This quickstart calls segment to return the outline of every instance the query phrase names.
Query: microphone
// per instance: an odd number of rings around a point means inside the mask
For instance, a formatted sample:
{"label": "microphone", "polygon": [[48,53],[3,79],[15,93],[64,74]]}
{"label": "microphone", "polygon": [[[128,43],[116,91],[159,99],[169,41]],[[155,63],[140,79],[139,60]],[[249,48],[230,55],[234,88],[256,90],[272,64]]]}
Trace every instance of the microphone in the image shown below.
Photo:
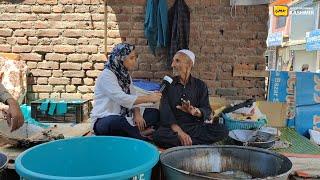
{"label": "microphone", "polygon": [[163,80],[160,86],[160,90],[159,90],[161,93],[165,90],[168,85],[170,85],[173,81],[173,79],[171,77],[167,76],[166,75],[163,79]]}

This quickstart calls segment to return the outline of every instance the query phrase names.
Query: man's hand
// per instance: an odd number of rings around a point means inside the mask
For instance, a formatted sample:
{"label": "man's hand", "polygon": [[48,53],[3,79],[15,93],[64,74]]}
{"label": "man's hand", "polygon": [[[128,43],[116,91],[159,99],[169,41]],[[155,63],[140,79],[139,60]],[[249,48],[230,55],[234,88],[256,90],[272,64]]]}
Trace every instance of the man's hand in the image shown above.
{"label": "man's hand", "polygon": [[139,114],[140,115],[135,115],[134,117],[134,121],[140,131],[143,131],[146,127],[146,123],[143,117]]}
{"label": "man's hand", "polygon": [[24,118],[20,110],[20,108],[18,104],[15,100],[10,98],[10,99],[7,100],[7,103],[9,106],[8,112],[6,112],[5,119],[6,119],[8,124],[11,128],[11,132],[12,132],[20,128],[24,123]]}
{"label": "man's hand", "polygon": [[191,146],[192,144],[192,140],[190,136],[186,133],[182,131],[180,131],[179,133],[178,131],[178,136],[180,141],[183,146]]}
{"label": "man's hand", "polygon": [[201,111],[197,108],[191,105],[189,100],[187,101],[183,101],[181,106],[180,107],[179,105],[175,107],[180,110],[190,114],[194,116],[199,117],[199,118],[203,116],[202,115]]}

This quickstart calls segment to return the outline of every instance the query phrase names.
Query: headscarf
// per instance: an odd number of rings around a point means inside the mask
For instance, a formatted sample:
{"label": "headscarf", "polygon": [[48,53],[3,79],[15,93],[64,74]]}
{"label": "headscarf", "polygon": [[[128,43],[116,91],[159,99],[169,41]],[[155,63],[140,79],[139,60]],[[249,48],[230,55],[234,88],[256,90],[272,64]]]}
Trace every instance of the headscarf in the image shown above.
{"label": "headscarf", "polygon": [[[124,43],[120,43],[115,46],[111,52],[107,62],[106,61],[105,68],[108,69],[113,72],[116,76],[119,84],[122,89],[126,94],[130,94],[130,90],[131,78],[129,74],[128,69],[124,66],[123,62],[128,56],[135,48],[135,46],[130,44]],[[122,106],[121,105],[121,110],[120,115],[123,116],[131,116],[132,114],[129,109]]]}

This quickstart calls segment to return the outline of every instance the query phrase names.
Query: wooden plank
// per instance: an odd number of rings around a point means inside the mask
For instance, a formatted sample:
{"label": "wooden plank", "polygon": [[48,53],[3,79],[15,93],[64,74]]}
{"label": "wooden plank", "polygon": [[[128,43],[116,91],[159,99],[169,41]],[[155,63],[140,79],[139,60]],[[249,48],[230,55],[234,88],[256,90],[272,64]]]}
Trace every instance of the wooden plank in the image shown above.
{"label": "wooden plank", "polygon": [[236,77],[269,77],[269,71],[259,70],[247,70],[237,69],[235,68],[233,72],[233,76]]}
{"label": "wooden plank", "polygon": [[13,60],[18,60],[16,61],[20,60],[20,55],[19,54],[11,53],[0,53],[0,56],[2,56],[8,59]]}

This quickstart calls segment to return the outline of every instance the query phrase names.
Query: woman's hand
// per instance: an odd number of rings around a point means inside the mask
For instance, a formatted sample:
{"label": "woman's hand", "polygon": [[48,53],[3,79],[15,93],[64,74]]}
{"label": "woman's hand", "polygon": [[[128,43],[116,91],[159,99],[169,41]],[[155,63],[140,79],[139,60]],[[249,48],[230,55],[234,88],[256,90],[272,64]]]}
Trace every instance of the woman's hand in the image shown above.
{"label": "woman's hand", "polygon": [[149,94],[149,98],[150,102],[151,102],[155,103],[160,102],[162,95],[160,92],[156,92],[154,93],[150,95]]}

